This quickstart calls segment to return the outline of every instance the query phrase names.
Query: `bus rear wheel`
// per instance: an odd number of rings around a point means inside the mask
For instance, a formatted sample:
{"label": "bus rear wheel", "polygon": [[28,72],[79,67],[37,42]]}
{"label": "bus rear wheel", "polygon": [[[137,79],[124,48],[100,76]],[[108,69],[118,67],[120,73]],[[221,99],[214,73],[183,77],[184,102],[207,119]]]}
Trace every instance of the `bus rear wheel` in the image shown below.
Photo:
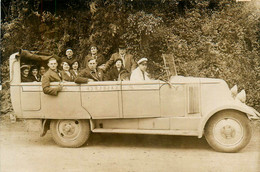
{"label": "bus rear wheel", "polygon": [[86,120],[82,120],[64,119],[61,120],[52,120],[50,124],[50,128],[52,135],[54,141],[59,145],[63,147],[69,147],[74,148],[82,146],[88,139],[90,134],[90,129],[89,122]]}
{"label": "bus rear wheel", "polygon": [[210,119],[206,125],[205,132],[205,137],[210,146],[217,151],[222,152],[237,152],[245,147],[249,142],[251,138],[252,132],[249,119],[243,114],[239,112],[235,111],[222,111],[210,118]]}

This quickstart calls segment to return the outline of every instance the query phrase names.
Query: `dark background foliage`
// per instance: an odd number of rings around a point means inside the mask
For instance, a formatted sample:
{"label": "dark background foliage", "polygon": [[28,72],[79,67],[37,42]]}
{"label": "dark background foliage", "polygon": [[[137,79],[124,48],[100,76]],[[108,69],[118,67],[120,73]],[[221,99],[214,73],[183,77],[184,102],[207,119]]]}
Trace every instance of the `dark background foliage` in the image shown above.
{"label": "dark background foliage", "polygon": [[260,111],[259,99],[260,95],[260,69],[259,65],[260,61],[259,51],[260,47],[260,23],[258,9],[260,5],[255,1],[238,3],[230,0],[121,0],[117,1],[109,0],[94,0],[90,1],[80,0],[1,0],[2,18],[1,29],[1,74],[3,89],[1,93],[1,112],[5,113],[11,110],[8,88],[9,73],[8,64],[8,59],[11,54],[17,52],[20,48],[30,50],[47,51],[63,57],[67,48],[72,48],[77,58],[82,60],[89,52],[89,46],[93,43],[97,44],[99,51],[108,59],[117,49],[118,43],[124,41],[128,49],[137,59],[144,56],[149,58],[149,71],[155,79],[165,77],[162,69],[163,63],[161,53],[173,53],[175,60],[178,74],[185,76],[221,78],[225,80],[230,87],[237,83],[239,90],[245,89],[247,93],[247,104]]}

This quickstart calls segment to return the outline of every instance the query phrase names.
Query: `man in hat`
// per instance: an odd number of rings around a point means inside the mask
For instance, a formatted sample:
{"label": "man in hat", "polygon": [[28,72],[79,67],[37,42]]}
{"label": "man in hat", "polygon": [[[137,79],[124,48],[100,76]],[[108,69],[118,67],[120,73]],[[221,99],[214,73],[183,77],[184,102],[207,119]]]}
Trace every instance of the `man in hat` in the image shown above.
{"label": "man in hat", "polygon": [[51,58],[48,60],[48,64],[47,64],[49,68],[47,72],[43,75],[42,80],[42,84],[43,92],[50,95],[57,96],[59,91],[63,90],[62,89],[62,85],[59,84],[57,87],[50,87],[50,82],[61,82],[62,80],[61,74],[60,73],[57,68],[58,64],[56,59],[55,58]]}
{"label": "man in hat", "polygon": [[98,49],[96,45],[94,44],[93,43],[90,47],[90,53],[86,56],[84,61],[83,62],[82,68],[86,68],[87,67],[88,69],[88,60],[92,58],[95,59],[96,59],[98,69],[99,68],[104,69],[105,63],[106,61],[104,57],[101,53],[98,52]]}
{"label": "man in hat", "polygon": [[103,81],[104,79],[104,77],[103,70],[99,68],[97,68],[97,64],[96,59],[91,58],[91,59],[88,60],[88,68],[86,68],[80,72],[78,76],[76,77],[75,82],[76,83],[80,84],[81,83],[86,83],[96,81]]}
{"label": "man in hat", "polygon": [[104,70],[106,71],[113,65],[116,60],[120,58],[123,62],[123,66],[128,72],[132,72],[137,66],[137,65],[132,55],[126,52],[126,46],[124,44],[120,44],[119,47],[119,52],[112,54],[111,59],[106,62]]}
{"label": "man in hat", "polygon": [[130,77],[130,81],[148,81],[151,79],[148,77],[148,73],[146,72],[147,68],[147,63],[148,59],[146,58],[142,58],[136,63],[138,63],[138,67],[133,71]]}

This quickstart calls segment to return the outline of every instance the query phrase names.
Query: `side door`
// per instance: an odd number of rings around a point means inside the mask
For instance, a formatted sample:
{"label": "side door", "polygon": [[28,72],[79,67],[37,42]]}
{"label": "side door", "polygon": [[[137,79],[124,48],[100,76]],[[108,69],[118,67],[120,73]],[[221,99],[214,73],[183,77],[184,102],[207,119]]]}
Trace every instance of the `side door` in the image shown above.
{"label": "side door", "polygon": [[80,89],[81,95],[82,107],[86,109],[92,117],[94,119],[95,119],[118,118],[122,116],[121,109],[121,82],[119,81],[106,81],[102,82],[90,82],[87,84],[81,84],[81,91]]}
{"label": "side door", "polygon": [[[41,103],[42,101],[41,108],[42,106],[41,113],[45,115],[44,116],[45,118],[56,119],[88,119],[89,117],[89,113],[82,106],[81,96],[80,89],[80,85],[76,84],[73,82],[64,82],[63,85],[62,91],[59,92],[57,96],[48,95],[41,92]],[[56,82],[52,82],[50,87],[56,87],[60,83]]]}
{"label": "side door", "polygon": [[153,81],[137,82],[127,81],[123,81],[122,84],[122,108],[123,118],[137,118],[156,117],[160,117],[160,97],[159,95],[160,81]]}
{"label": "side door", "polygon": [[167,84],[163,84],[161,87],[160,91],[161,109],[162,117],[185,117],[196,116],[200,116],[200,94],[199,83],[189,83],[177,82],[173,82],[171,85]]}
{"label": "side door", "polygon": [[[27,117],[26,118],[30,117],[34,118],[36,117],[40,117],[42,116],[34,112],[36,112],[41,110],[41,82],[23,82],[21,83],[20,84],[20,93],[21,101],[20,99],[22,114],[23,112],[23,117]],[[29,113],[30,112],[32,113]]]}
{"label": "side door", "polygon": [[20,91],[20,106],[21,108],[22,118],[44,118],[44,114],[40,112],[42,112],[42,102],[41,98],[42,90],[41,82],[21,82],[19,87]]}

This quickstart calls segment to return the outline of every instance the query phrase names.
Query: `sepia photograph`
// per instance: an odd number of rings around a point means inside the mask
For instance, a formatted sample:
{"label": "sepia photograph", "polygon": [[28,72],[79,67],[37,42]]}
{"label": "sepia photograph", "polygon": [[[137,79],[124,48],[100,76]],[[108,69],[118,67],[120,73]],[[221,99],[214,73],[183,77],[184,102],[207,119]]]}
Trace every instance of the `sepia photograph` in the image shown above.
{"label": "sepia photograph", "polygon": [[176,172],[260,172],[260,0],[1,0],[1,18],[0,93],[1,97],[0,112],[0,172]]}

